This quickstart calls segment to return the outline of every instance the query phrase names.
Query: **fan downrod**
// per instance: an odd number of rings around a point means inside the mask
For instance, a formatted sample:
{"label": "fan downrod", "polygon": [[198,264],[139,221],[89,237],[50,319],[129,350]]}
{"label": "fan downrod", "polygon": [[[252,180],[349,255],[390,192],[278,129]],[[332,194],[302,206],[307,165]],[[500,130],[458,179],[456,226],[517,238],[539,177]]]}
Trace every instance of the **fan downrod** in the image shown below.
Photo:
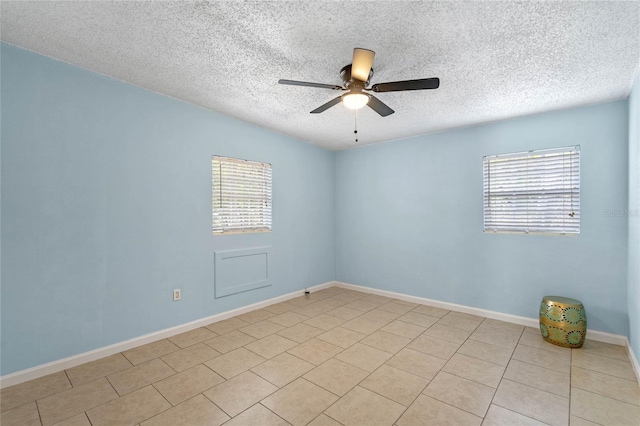
{"label": "fan downrod", "polygon": [[350,64],[343,67],[340,71],[340,75],[344,83],[344,87],[348,89],[353,89],[351,88],[363,90],[369,83],[374,74],[373,68],[371,68],[367,81],[361,81],[352,77],[351,73],[352,65]]}

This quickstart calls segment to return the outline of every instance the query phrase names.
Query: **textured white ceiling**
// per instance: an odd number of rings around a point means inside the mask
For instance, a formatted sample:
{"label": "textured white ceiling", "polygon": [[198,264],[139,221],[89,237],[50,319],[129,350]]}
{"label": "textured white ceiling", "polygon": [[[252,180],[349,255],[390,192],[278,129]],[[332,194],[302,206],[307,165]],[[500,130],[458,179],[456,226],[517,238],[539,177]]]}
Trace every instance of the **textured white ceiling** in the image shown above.
{"label": "textured white ceiling", "polygon": [[640,5],[637,1],[517,2],[472,1],[410,2],[385,1],[367,2],[338,1],[330,2],[118,2],[108,1],[52,2],[1,2],[1,40],[161,93],[199,105],[333,150],[353,147],[354,112],[340,104],[319,115],[308,113],[339,94],[330,90],[278,85],[278,79],[292,79],[340,85],[339,69],[350,62],[354,46],[376,51],[372,83],[420,78],[440,77],[440,89],[376,94],[397,113],[383,119],[367,107],[358,112],[359,145],[574,106],[627,98],[640,58]]}

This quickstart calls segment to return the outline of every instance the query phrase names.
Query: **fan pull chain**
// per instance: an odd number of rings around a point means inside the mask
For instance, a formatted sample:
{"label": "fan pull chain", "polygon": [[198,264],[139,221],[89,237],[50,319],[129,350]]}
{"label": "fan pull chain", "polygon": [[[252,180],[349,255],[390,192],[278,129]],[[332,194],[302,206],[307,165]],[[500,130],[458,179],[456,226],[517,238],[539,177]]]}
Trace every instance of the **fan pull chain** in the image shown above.
{"label": "fan pull chain", "polygon": [[357,144],[358,140],[357,133],[358,133],[357,128],[357,123],[358,111],[356,108],[355,113],[355,123],[354,127],[355,127],[354,131],[355,137],[355,141]]}

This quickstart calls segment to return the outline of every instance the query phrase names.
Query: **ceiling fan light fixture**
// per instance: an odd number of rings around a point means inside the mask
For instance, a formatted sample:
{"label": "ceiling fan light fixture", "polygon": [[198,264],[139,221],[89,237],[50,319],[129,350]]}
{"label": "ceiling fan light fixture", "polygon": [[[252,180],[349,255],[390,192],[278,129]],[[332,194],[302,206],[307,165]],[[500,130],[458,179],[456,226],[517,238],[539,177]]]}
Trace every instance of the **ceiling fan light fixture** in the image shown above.
{"label": "ceiling fan light fixture", "polygon": [[354,50],[352,63],[343,67],[340,71],[340,76],[343,81],[342,86],[293,80],[278,80],[279,84],[328,89],[339,91],[348,91],[344,94],[336,97],[310,112],[312,114],[319,114],[342,102],[348,108],[357,110],[367,105],[374,111],[382,117],[387,117],[395,112],[373,94],[364,94],[363,91],[380,92],[391,92],[435,89],[439,88],[439,78],[429,78],[378,83],[368,88],[369,81],[373,74],[373,62],[375,55],[373,51],[356,47]]}
{"label": "ceiling fan light fixture", "polygon": [[351,93],[343,96],[342,100],[345,106],[348,108],[356,110],[361,108],[365,106],[369,101],[369,96],[365,94],[361,93]]}

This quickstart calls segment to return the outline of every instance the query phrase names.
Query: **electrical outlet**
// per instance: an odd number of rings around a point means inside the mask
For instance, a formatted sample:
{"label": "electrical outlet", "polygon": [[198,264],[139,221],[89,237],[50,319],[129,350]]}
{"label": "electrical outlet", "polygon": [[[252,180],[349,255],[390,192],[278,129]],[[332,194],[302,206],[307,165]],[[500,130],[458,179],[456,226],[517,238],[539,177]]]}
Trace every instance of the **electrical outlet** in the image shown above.
{"label": "electrical outlet", "polygon": [[175,301],[179,301],[181,298],[181,290],[179,289],[174,289],[173,292],[173,300]]}

